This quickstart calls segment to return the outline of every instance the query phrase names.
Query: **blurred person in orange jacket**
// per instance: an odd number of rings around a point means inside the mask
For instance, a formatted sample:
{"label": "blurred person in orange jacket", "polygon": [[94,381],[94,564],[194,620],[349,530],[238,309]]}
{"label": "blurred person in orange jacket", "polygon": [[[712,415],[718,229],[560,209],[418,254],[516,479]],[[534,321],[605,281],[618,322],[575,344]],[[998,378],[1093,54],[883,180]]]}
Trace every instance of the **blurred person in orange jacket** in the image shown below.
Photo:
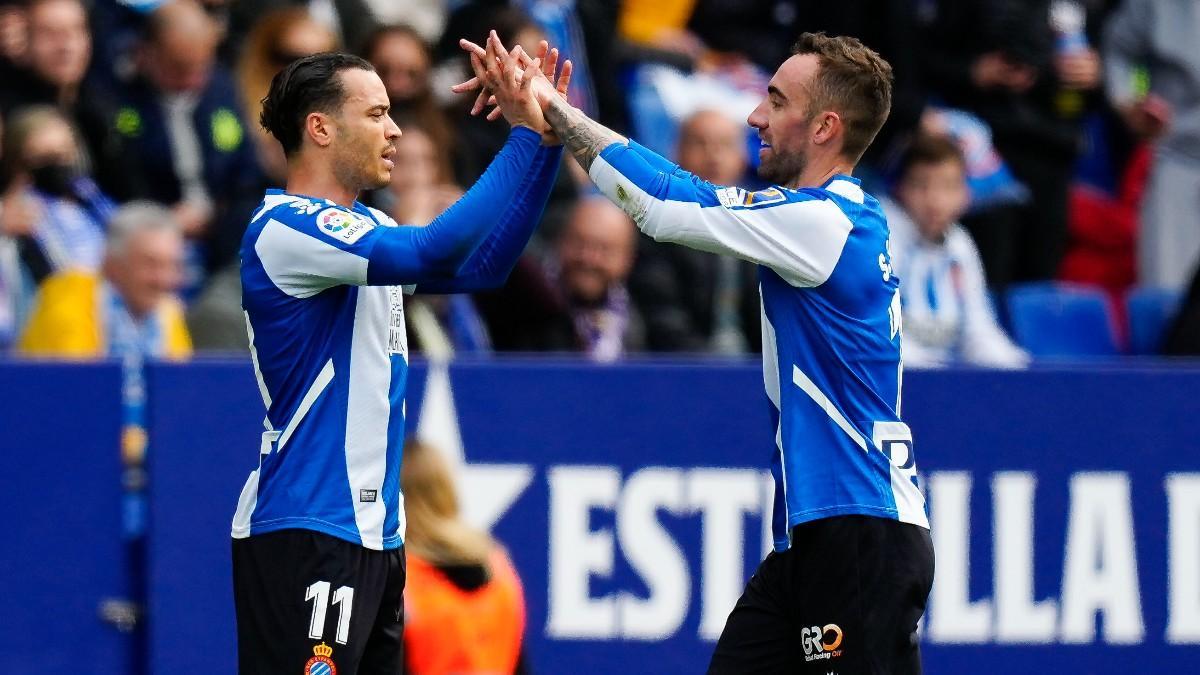
{"label": "blurred person in orange jacket", "polygon": [[463,522],[450,467],[438,449],[412,438],[405,444],[401,474],[401,485],[407,522],[405,547],[407,561],[407,580],[404,598],[405,622],[405,672],[413,675],[527,673],[523,650],[525,611],[523,593],[517,573],[502,546],[484,532]]}

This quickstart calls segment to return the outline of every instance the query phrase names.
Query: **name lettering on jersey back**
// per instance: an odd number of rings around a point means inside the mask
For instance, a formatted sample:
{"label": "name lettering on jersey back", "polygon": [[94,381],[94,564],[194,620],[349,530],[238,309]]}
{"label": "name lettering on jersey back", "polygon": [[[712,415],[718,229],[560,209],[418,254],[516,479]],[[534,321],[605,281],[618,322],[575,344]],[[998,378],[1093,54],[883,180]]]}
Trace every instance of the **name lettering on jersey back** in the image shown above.
{"label": "name lettering on jersey back", "polygon": [[403,310],[403,287],[399,286],[389,287],[389,303],[388,354],[398,354],[407,358],[407,340]]}
{"label": "name lettering on jersey back", "polygon": [[353,244],[374,227],[374,223],[364,217],[354,213],[335,208],[327,208],[317,216],[317,224],[320,231],[334,239]]}

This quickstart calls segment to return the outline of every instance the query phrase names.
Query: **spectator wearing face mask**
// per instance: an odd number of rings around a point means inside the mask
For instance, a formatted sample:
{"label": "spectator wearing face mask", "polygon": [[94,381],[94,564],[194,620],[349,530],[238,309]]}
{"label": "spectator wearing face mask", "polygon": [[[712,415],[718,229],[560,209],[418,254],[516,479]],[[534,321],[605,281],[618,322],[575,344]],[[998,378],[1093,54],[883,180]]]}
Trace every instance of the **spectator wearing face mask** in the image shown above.
{"label": "spectator wearing face mask", "polygon": [[84,6],[80,0],[33,0],[24,12],[24,48],[16,69],[0,78],[0,112],[8,116],[21,108],[33,105],[56,106],[77,130],[83,142],[79,149],[82,165],[90,167],[104,191],[119,200],[132,197],[137,191],[136,175],[127,170],[129,165],[121,137],[114,132],[115,104],[105,92],[85,79],[92,57],[92,39]]}
{"label": "spectator wearing face mask", "polygon": [[597,362],[614,362],[627,353],[641,350],[645,343],[643,322],[629,296],[626,285],[636,252],[637,240],[633,223],[620,209],[601,196],[588,196],[578,202],[547,258],[540,263],[528,256],[522,260],[505,287],[498,293],[478,296],[496,350],[578,352]]}
{"label": "spectator wearing face mask", "polygon": [[965,162],[958,146],[948,136],[919,135],[902,160],[894,194],[900,203],[884,202],[890,232],[892,271],[900,278],[904,325],[904,363],[920,367],[944,366],[958,362],[991,367],[1020,367],[1029,363],[1029,355],[1014,345],[996,323],[987,295],[981,258],[969,234],[957,221],[965,211],[969,200]]}
{"label": "spectator wearing face mask", "polygon": [[181,280],[182,241],[179,226],[165,208],[146,202],[134,202],[117,209],[109,223],[101,272],[70,270],[47,279],[40,290],[19,346],[22,353],[41,358],[85,359],[111,357],[140,361],[146,358],[186,358],[190,353],[191,347],[180,304],[175,295]]}
{"label": "spectator wearing face mask", "polygon": [[7,151],[4,164],[7,186],[0,214],[0,234],[16,243],[23,267],[36,283],[50,275],[70,269],[94,270],[99,267],[103,252],[104,225],[114,206],[82,168],[80,145],[76,132],[66,118],[55,108],[48,106],[32,106],[21,111],[7,121],[4,146]]}

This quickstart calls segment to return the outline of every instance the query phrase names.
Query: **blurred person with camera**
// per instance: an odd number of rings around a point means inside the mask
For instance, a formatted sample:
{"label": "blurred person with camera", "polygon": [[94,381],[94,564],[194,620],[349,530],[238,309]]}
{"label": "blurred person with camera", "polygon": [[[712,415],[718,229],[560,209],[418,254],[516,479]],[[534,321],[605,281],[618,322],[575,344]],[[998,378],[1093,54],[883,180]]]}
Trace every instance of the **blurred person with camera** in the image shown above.
{"label": "blurred person with camera", "polygon": [[904,359],[906,366],[931,367],[960,363],[996,367],[1020,367],[1029,363],[1029,355],[1013,344],[996,322],[988,297],[982,263],[971,236],[957,221],[966,210],[969,201],[965,162],[961,150],[950,137],[920,134],[902,158],[894,193],[899,203],[884,202],[891,235],[892,267],[902,280],[901,291],[905,330]]}
{"label": "blurred person with camera", "polygon": [[108,223],[103,264],[99,273],[75,269],[56,274],[43,283],[18,348],[30,357],[84,359],[109,357],[142,359],[151,358],[181,359],[190,356],[191,346],[177,294],[181,279],[182,237],[179,225],[166,208],[147,202],[132,202],[117,209]]}
{"label": "blurred person with camera", "polygon": [[400,480],[407,520],[405,550],[408,579],[405,597],[405,672],[414,675],[447,675],[471,673],[527,673],[524,655],[525,605],[520,579],[504,548],[487,533],[464,522],[450,464],[436,447],[412,438],[405,444]]}
{"label": "blurred person with camera", "polygon": [[[645,321],[647,348],[652,351],[675,351],[738,354],[758,350],[761,342],[756,272],[752,264],[732,258],[642,239],[629,283],[630,292]],[[681,168],[715,184],[732,185],[743,180],[748,164],[748,155],[743,127],[726,114],[715,110],[701,110],[686,119],[680,128],[676,157]]]}

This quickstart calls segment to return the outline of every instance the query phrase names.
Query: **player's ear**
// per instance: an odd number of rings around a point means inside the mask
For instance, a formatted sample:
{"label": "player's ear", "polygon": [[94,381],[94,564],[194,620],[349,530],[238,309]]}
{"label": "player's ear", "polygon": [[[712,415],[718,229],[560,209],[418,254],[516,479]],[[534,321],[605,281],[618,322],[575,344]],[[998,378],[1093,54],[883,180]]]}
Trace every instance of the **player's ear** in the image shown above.
{"label": "player's ear", "polygon": [[311,112],[305,119],[305,132],[314,143],[320,147],[326,147],[332,142],[335,130],[332,118],[327,114],[319,112]]}
{"label": "player's ear", "polygon": [[815,128],[813,132],[813,142],[818,145],[824,144],[834,139],[842,127],[842,121],[837,113],[832,111],[825,111],[818,114],[815,120]]}

